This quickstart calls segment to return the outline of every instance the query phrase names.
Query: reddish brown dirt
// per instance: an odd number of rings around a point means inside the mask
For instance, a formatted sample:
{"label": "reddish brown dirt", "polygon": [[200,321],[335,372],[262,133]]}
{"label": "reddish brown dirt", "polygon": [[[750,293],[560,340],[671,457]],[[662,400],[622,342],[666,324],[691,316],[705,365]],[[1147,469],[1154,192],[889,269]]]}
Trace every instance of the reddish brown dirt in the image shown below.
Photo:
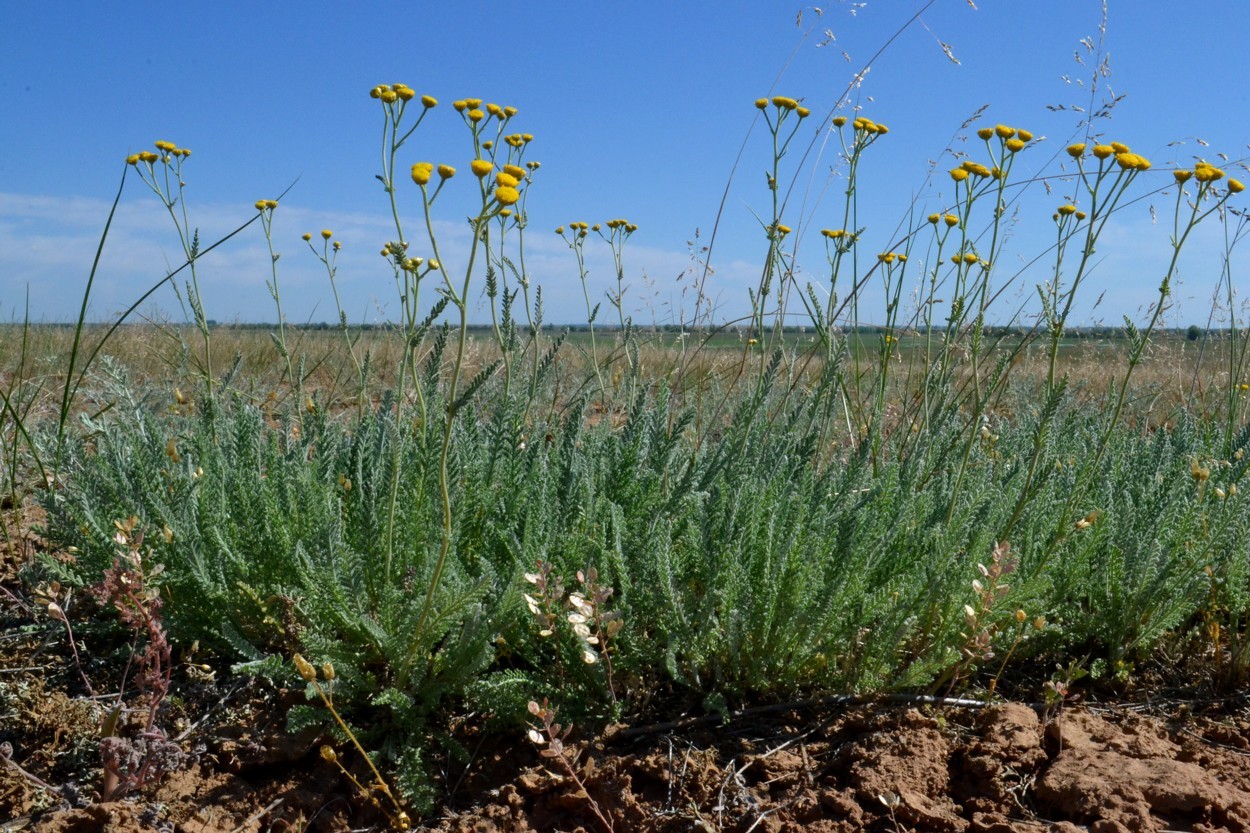
{"label": "reddish brown dirt", "polygon": [[[414,826],[441,833],[603,832],[596,806],[617,832],[824,833],[931,831],[946,833],[1040,833],[1044,831],[1250,833],[1250,707],[1239,703],[1071,708],[1046,716],[1026,705],[1002,702],[985,709],[878,704],[777,711],[720,725],[653,733],[617,726],[595,740],[583,739],[570,766],[586,791],[557,762],[539,757],[522,735],[465,744],[477,752],[468,766],[447,763],[440,781],[440,808]],[[166,723],[187,756],[188,766],[121,802],[97,803],[101,775],[97,746],[107,698],[88,699],[65,652],[61,631],[39,610],[14,570],[32,547],[25,544],[0,556],[0,639],[0,750],[54,792],[0,762],[0,833],[23,830],[63,833],[253,833],[385,829],[385,821],[318,752],[318,737],[291,736],[283,730],[284,714],[297,697],[254,682],[204,679],[180,665]]]}

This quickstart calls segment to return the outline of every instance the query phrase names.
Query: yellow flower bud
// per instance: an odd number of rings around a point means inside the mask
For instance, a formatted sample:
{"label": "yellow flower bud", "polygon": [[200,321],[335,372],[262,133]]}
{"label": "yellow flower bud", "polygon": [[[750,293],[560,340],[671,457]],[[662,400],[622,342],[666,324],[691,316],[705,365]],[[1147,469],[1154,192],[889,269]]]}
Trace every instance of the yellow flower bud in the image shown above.
{"label": "yellow flower bud", "polygon": [[1015,129],[1002,124],[995,125],[994,131],[997,136],[1003,139],[1009,139],[1016,135]]}
{"label": "yellow flower bud", "polygon": [[298,673],[305,681],[310,682],[315,681],[317,673],[315,668],[301,654],[297,653],[292,658]]}
{"label": "yellow flower bud", "polygon": [[1017,137],[1021,140],[1027,143],[1033,139],[1033,133],[1027,130],[1021,129],[1017,131]]}
{"label": "yellow flower bud", "polygon": [[1239,193],[1245,190],[1245,185],[1236,179],[1230,178],[1228,181],[1228,189],[1230,193]]}
{"label": "yellow flower bud", "polygon": [[848,117],[840,115],[833,118],[832,122],[835,127],[842,127],[848,122]]}
{"label": "yellow flower bud", "polygon": [[383,90],[380,97],[383,102],[388,103],[393,103],[398,99],[398,95],[394,90]]}
{"label": "yellow flower bud", "polygon": [[470,167],[473,174],[479,178],[483,178],[493,170],[493,165],[490,161],[481,159],[476,159],[471,162]]}
{"label": "yellow flower bud", "polygon": [[1007,140],[1006,145],[1007,149],[1013,153],[1022,150],[1025,146],[1025,141],[1017,137]]}
{"label": "yellow flower bud", "polygon": [[516,188],[507,186],[499,186],[495,192],[495,199],[502,205],[513,205],[518,201],[520,196]]}
{"label": "yellow flower bud", "polygon": [[166,153],[170,153],[177,149],[176,143],[160,140],[155,142],[154,141],[154,146],[158,149]]}
{"label": "yellow flower bud", "polygon": [[989,127],[984,127],[977,130],[978,137],[984,140],[988,140],[994,136],[994,129]]}
{"label": "yellow flower bud", "polygon": [[[335,671],[332,664],[328,661],[322,665],[322,676],[328,681],[333,681],[335,678]],[[350,481],[347,481],[347,488],[350,489]]]}
{"label": "yellow flower bud", "polygon": [[1118,142],[1111,142],[1110,144],[1113,151],[1118,154],[1123,153],[1129,153],[1131,149],[1125,144]]}
{"label": "yellow flower bud", "polygon": [[435,166],[429,162],[420,162],[413,165],[411,169],[411,176],[414,183],[423,186],[429,183]]}
{"label": "yellow flower bud", "polygon": [[505,106],[503,109],[504,116],[507,118],[511,118],[517,115],[519,109],[514,106]]}
{"label": "yellow flower bud", "polygon": [[409,101],[416,97],[415,91],[410,88],[405,86],[396,90],[398,97],[404,101]]}
{"label": "yellow flower bud", "polygon": [[970,252],[964,254],[962,259],[965,263],[970,265],[975,264],[978,260],[977,254]]}
{"label": "yellow flower bud", "polygon": [[1175,179],[1178,183],[1184,183],[1190,179],[1193,175],[1193,171],[1185,169],[1177,169],[1172,172]]}
{"label": "yellow flower bud", "polygon": [[440,164],[437,169],[439,176],[443,179],[451,179],[456,173],[456,169],[450,165]]}
{"label": "yellow flower bud", "polygon": [[421,102],[424,107],[428,109],[436,107],[438,103],[437,99],[435,97],[428,95],[423,95],[421,98]]}
{"label": "yellow flower bud", "polygon": [[328,229],[323,229],[320,233],[323,239],[328,240],[333,236],[333,232]]}
{"label": "yellow flower bud", "polygon": [[1079,221],[1084,220],[1088,215],[1084,212],[1078,210],[1075,214],[1076,219]]}
{"label": "yellow flower bud", "polygon": [[462,100],[457,100],[453,102],[453,108],[459,112],[464,111],[468,106],[466,101]]}
{"label": "yellow flower bud", "polygon": [[559,235],[563,235],[565,231],[565,230],[564,226],[560,226],[555,229],[555,233]]}
{"label": "yellow flower bud", "polygon": [[371,98],[378,99],[383,91],[383,86],[376,86],[371,89],[369,94]]}
{"label": "yellow flower bud", "polygon": [[1065,216],[1070,216],[1076,212],[1076,206],[1069,204],[1061,206],[1057,209],[1059,214]]}
{"label": "yellow flower bud", "polygon": [[1072,158],[1078,158],[1083,155],[1086,148],[1085,143],[1077,143],[1067,146],[1066,151]]}
{"label": "yellow flower bud", "polygon": [[941,219],[941,215],[936,213],[928,215],[927,220],[930,223],[936,225]]}
{"label": "yellow flower bud", "polygon": [[306,242],[311,241],[312,237],[311,233],[305,233],[300,237]]}
{"label": "yellow flower bud", "polygon": [[323,745],[320,749],[320,755],[325,761],[333,763],[337,761],[337,754],[329,745]]}
{"label": "yellow flower bud", "polygon": [[796,108],[796,112],[799,118],[802,119],[808,117],[811,113],[810,109],[800,106]]}
{"label": "yellow flower bud", "polygon": [[764,110],[768,107],[768,100],[764,98],[759,99],[755,100],[754,105],[757,109]]}
{"label": "yellow flower bud", "polygon": [[140,160],[140,154],[133,154],[126,157],[126,164],[133,166],[137,165]]}
{"label": "yellow flower bud", "polygon": [[479,109],[472,109],[467,114],[470,121],[474,123],[478,123],[485,118],[485,113]]}
{"label": "yellow flower bud", "polygon": [[503,172],[513,177],[519,181],[524,179],[528,174],[525,169],[515,165],[507,164],[503,166]]}
{"label": "yellow flower bud", "polygon": [[1094,156],[1099,159],[1106,159],[1114,154],[1114,149],[1108,145],[1095,145],[1091,151]]}
{"label": "yellow flower bud", "polygon": [[958,225],[959,221],[958,217],[949,213],[944,216],[944,223],[949,227],[953,227]]}
{"label": "yellow flower bud", "polygon": [[516,188],[519,183],[517,178],[506,172],[502,171],[495,174],[496,185],[512,188]]}
{"label": "yellow flower bud", "polygon": [[468,98],[464,100],[466,104],[469,109],[475,109],[479,108],[483,104],[482,99],[478,98]]}
{"label": "yellow flower bud", "polygon": [[969,177],[969,172],[962,168],[955,168],[950,171],[951,178],[956,182],[960,182],[965,180]]}
{"label": "yellow flower bud", "polygon": [[503,110],[500,105],[493,103],[488,103],[486,106],[486,110],[488,114],[497,118],[502,118],[503,114]]}

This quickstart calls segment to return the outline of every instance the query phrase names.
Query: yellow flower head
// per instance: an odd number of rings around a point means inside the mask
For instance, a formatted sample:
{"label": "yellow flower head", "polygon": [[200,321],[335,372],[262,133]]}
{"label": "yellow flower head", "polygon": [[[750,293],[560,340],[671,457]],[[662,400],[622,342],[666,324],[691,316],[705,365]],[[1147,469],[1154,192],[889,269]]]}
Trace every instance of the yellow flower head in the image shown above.
{"label": "yellow flower head", "polygon": [[955,215],[949,214],[944,215],[944,223],[949,227],[953,227],[959,224],[959,218]]}
{"label": "yellow flower head", "polygon": [[495,190],[495,199],[502,205],[506,206],[515,204],[520,198],[519,193],[515,187],[505,186],[502,185]]}
{"label": "yellow flower head", "polygon": [[517,115],[518,111],[519,112],[517,108],[513,106],[505,106],[503,109],[504,116],[507,118],[511,118]]}
{"label": "yellow flower head", "polygon": [[950,170],[950,177],[956,182],[960,182],[965,180],[969,177],[969,172],[961,167]]}
{"label": "yellow flower head", "polygon": [[476,123],[480,122],[481,120],[485,118],[485,113],[479,109],[470,109],[467,115],[470,121]]}
{"label": "yellow flower head", "polygon": [[992,176],[992,171],[985,165],[978,163],[973,163],[973,165],[967,167],[968,172],[973,175],[982,178],[986,178]]}
{"label": "yellow flower head", "polygon": [[267,208],[267,204],[265,200],[259,200],[253,205],[258,211],[262,211]]}
{"label": "yellow flower head", "polygon": [[1118,142],[1110,142],[1111,146],[1114,152],[1118,154],[1131,152],[1130,147],[1125,144]]}
{"label": "yellow flower head", "polygon": [[464,100],[454,100],[453,103],[453,107],[457,112],[462,112],[468,108],[468,103]]}
{"label": "yellow flower head", "polygon": [[977,130],[978,137],[984,140],[988,140],[994,136],[994,128],[984,127]]}
{"label": "yellow flower head", "polygon": [[1116,161],[1122,169],[1129,170],[1147,170],[1150,166],[1150,162],[1140,155],[1129,152],[1121,152],[1116,154]]}
{"label": "yellow flower head", "polygon": [[469,109],[475,109],[479,108],[483,104],[482,99],[478,98],[467,98],[465,100],[466,104]]}
{"label": "yellow flower head", "polygon": [[782,236],[789,234],[792,230],[791,228],[783,224],[777,224],[776,229],[778,233]]}
{"label": "yellow flower head", "polygon": [[518,180],[522,180],[526,177],[527,173],[525,169],[514,165],[508,164],[503,167],[503,172],[513,177]]}
{"label": "yellow flower head", "polygon": [[178,148],[175,143],[161,140],[155,142],[154,146],[158,149],[166,153],[172,152]]}
{"label": "yellow flower head", "polygon": [[796,112],[799,118],[802,119],[808,117],[811,113],[810,109],[800,106],[796,108]]}
{"label": "yellow flower head", "polygon": [[1082,156],[1086,149],[1086,145],[1083,143],[1077,143],[1070,145],[1066,148],[1066,152],[1073,158],[1078,158]]}
{"label": "yellow flower head", "polygon": [[1099,159],[1106,159],[1114,154],[1114,149],[1108,145],[1095,145],[1091,151],[1094,156]]}
{"label": "yellow flower head", "polygon": [[453,178],[457,170],[453,167],[445,164],[440,164],[437,169],[440,178],[447,179]]}
{"label": "yellow flower head", "polygon": [[496,183],[497,185],[505,187],[516,188],[519,183],[517,178],[506,172],[501,171],[495,175]]}
{"label": "yellow flower head", "polygon": [[1075,214],[1077,221],[1081,221],[1087,218],[1087,213],[1078,210]]}
{"label": "yellow flower head", "polygon": [[399,98],[404,101],[409,101],[416,97],[415,91],[406,86],[400,87],[396,86],[396,92]]}
{"label": "yellow flower head", "polygon": [[438,101],[435,97],[428,95],[423,95],[421,98],[421,102],[424,107],[428,109],[431,109],[437,106]]}
{"label": "yellow flower head", "polygon": [[490,173],[493,169],[493,165],[490,161],[481,159],[475,159],[470,164],[471,170],[479,179],[484,177]]}
{"label": "yellow flower head", "polygon": [[1069,204],[1061,205],[1057,210],[1060,215],[1069,216],[1076,212],[1076,206]]}
{"label": "yellow flower head", "polygon": [[1193,175],[1193,171],[1185,169],[1177,169],[1172,172],[1175,179],[1178,183],[1184,183],[1190,179]]}
{"label": "yellow flower head", "polygon": [[1015,129],[1002,124],[995,125],[994,131],[997,136],[1003,139],[1009,139],[1016,135]]}
{"label": "yellow flower head", "polygon": [[501,209],[499,213],[501,217],[510,217],[513,213],[512,209],[504,208],[506,209]]}
{"label": "yellow flower head", "polygon": [[1025,147],[1026,142],[1018,137],[1014,137],[1006,141],[1006,148],[1013,153],[1021,150]]}
{"label": "yellow flower head", "polygon": [[879,135],[883,135],[889,132],[888,128],[885,124],[879,123],[874,123],[872,127],[872,131]]}
{"label": "yellow flower head", "polygon": [[300,237],[306,242],[311,241],[312,237],[311,233],[305,233]]}
{"label": "yellow flower head", "polygon": [[415,164],[411,168],[411,176],[415,184],[423,186],[429,183],[435,166],[429,162],[420,162]]}
{"label": "yellow flower head", "polygon": [[320,233],[323,239],[328,240],[333,236],[332,230],[327,229],[323,229]]}
{"label": "yellow flower head", "polygon": [[822,236],[831,239],[837,239],[845,235],[845,231],[840,229],[836,230],[828,229],[823,229],[821,232]]}
{"label": "yellow flower head", "polygon": [[141,151],[139,155],[140,160],[147,163],[154,163],[160,158],[158,154],[150,151]]}
{"label": "yellow flower head", "polygon": [[132,154],[126,157],[126,164],[133,166],[137,165],[140,160],[140,154]]}
{"label": "yellow flower head", "polygon": [[393,103],[399,98],[398,93],[390,89],[385,89],[380,96],[381,100],[385,103]]}
{"label": "yellow flower head", "polygon": [[526,143],[533,141],[535,135],[528,133],[522,133],[521,136],[522,141]]}
{"label": "yellow flower head", "polygon": [[941,215],[936,213],[928,215],[927,220],[930,223],[936,225],[941,219]]}
{"label": "yellow flower head", "polygon": [[1026,143],[1033,140],[1033,132],[1023,129],[1017,130],[1017,137]]}
{"label": "yellow flower head", "polygon": [[971,252],[968,252],[963,255],[963,259],[964,263],[971,265],[977,262],[978,258],[976,254]]}
{"label": "yellow flower head", "polygon": [[494,142],[489,140],[483,142],[482,145],[485,150],[490,151],[494,146]]}
{"label": "yellow flower head", "polygon": [[761,110],[765,110],[767,108],[769,101],[765,98],[762,98],[755,100],[754,105],[757,109]]}
{"label": "yellow flower head", "polygon": [[877,255],[879,262],[886,264],[890,264],[894,261],[896,257],[895,253],[881,253]]}
{"label": "yellow flower head", "polygon": [[341,242],[337,240],[333,242],[332,247],[335,252],[338,252],[342,246]]}
{"label": "yellow flower head", "polygon": [[791,111],[797,109],[799,103],[794,99],[783,96],[774,96],[771,100],[772,104],[780,109]]}
{"label": "yellow flower head", "polygon": [[1231,178],[1228,181],[1228,189],[1230,193],[1239,193],[1245,190],[1245,185],[1237,179]]}
{"label": "yellow flower head", "polygon": [[493,103],[488,103],[486,106],[486,111],[492,116],[502,119],[503,115],[503,110],[500,105]]}
{"label": "yellow flower head", "polygon": [[847,123],[848,119],[846,116],[840,115],[833,118],[832,122],[835,127],[842,127]]}
{"label": "yellow flower head", "polygon": [[1216,181],[1224,177],[1224,171],[1210,164],[1203,161],[1196,164],[1194,170],[1194,178],[1201,182],[1211,182]]}
{"label": "yellow flower head", "polygon": [[370,97],[376,99],[380,98],[381,93],[384,91],[384,86],[379,85],[372,88],[369,93]]}

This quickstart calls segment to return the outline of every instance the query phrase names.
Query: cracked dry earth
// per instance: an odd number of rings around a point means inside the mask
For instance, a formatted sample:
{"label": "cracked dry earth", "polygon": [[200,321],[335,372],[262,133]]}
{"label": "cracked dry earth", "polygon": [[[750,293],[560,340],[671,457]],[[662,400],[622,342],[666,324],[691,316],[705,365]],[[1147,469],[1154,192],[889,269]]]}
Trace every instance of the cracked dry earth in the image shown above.
{"label": "cracked dry earth", "polygon": [[[1045,725],[1027,705],[1008,703],[982,710],[940,707],[857,706],[823,714],[804,709],[754,722],[628,739],[619,731],[584,747],[575,768],[616,831],[768,832],[935,831],[962,833],[1178,831],[1250,831],[1250,721],[1235,716],[1167,718],[1121,709],[1069,708]],[[3,830],[228,833],[298,830],[367,830],[386,826],[317,755],[317,738],[283,738],[278,720],[253,735],[241,727],[217,726],[195,765],[132,800],[59,810],[26,783],[9,772],[0,773],[0,818],[15,818]],[[551,771],[519,738],[515,745],[487,741],[470,767],[449,772],[457,788],[440,810],[416,826],[441,833],[604,830],[572,780]],[[24,750],[37,769],[39,752]],[[7,725],[0,738],[13,736]]]}

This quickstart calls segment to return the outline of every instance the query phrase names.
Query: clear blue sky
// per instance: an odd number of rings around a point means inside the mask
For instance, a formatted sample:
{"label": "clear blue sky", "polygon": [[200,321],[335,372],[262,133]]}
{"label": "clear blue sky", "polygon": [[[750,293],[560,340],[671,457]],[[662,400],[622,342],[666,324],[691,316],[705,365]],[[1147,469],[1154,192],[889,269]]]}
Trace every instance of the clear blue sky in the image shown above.
{"label": "clear blue sky", "polygon": [[[249,218],[253,202],[296,183],[278,210],[274,230],[287,317],[293,321],[334,319],[328,283],[298,235],[330,227],[341,241],[340,286],[351,319],[376,321],[396,313],[394,286],[377,250],[394,235],[378,174],[381,114],[368,89],[398,80],[442,102],[399,158],[402,172],[415,161],[446,162],[463,171],[451,184],[468,196],[470,144],[451,100],[471,96],[520,108],[513,126],[536,136],[528,157],[544,165],[530,196],[529,266],[548,294],[548,321],[579,322],[585,317],[572,256],[551,230],[570,221],[626,217],[640,227],[626,254],[628,304],[640,321],[671,321],[684,302],[676,278],[689,264],[687,241],[708,238],[729,182],[708,288],[727,316],[743,312],[766,246],[754,214],[769,210],[762,176],[770,152],[752,100],[775,93],[800,98],[813,112],[784,166],[783,184],[798,174],[787,222],[804,232],[797,252],[803,280],[819,281],[824,257],[817,230],[838,223],[834,145],[798,164],[852,78],[926,4],[917,0],[830,1],[820,9],[772,0],[697,2],[501,2],[120,4],[81,2],[5,3],[0,41],[0,317],[20,316],[27,286],[35,320],[72,319],[126,155],[164,138],[194,150],[186,168],[188,213],[206,241]],[[1023,154],[1016,173],[1059,172],[1055,156],[1081,129],[1082,113],[1047,106],[1088,105],[1093,56],[1078,41],[1099,36],[1099,0],[936,0],[872,64],[853,101],[891,130],[868,153],[860,183],[867,252],[884,250],[915,197],[919,213],[939,210],[950,195],[948,146],[962,147],[960,125],[982,105],[986,115],[972,127],[1003,122],[1046,138]],[[1245,0],[1174,2],[1110,0],[1105,43],[1112,73],[1097,96],[1125,95],[1095,131],[1127,143],[1156,164],[1148,182],[1166,184],[1166,168],[1222,152],[1240,160],[1250,139],[1242,34],[1250,20]],[[173,226],[136,177],[130,177],[103,261],[91,316],[103,320],[123,308],[181,259]],[[1150,203],[1167,213],[1168,198],[1156,196],[1123,213],[1102,246],[1083,321],[1139,314],[1153,296],[1169,245],[1165,225],[1151,226]],[[207,314],[218,320],[274,321],[264,239],[258,224],[202,261]],[[1183,262],[1171,324],[1205,319],[1218,264],[1219,233],[1212,223]],[[1049,196],[1036,186],[1020,204],[1006,257],[1021,264],[1043,251],[1053,233],[1049,216],[1070,184]],[[436,220],[454,256],[468,209],[453,192]],[[401,205],[416,254],[421,239],[416,188],[404,178]],[[600,299],[612,272],[603,246],[591,246],[591,292]],[[182,319],[175,295],[165,289],[156,297],[155,313]],[[1029,273],[1007,299],[1025,299],[1044,275]],[[927,181],[932,159],[941,174]]]}

